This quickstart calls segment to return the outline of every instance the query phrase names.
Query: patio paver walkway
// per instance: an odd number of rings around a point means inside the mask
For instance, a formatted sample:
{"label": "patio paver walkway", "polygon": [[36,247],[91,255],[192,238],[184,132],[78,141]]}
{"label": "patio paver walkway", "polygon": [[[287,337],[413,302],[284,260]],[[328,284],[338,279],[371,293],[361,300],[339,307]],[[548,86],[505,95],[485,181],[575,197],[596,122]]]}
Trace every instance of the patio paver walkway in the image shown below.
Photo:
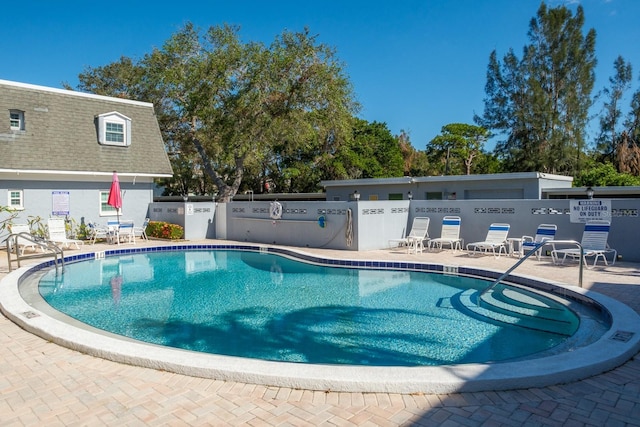
{"label": "patio paver walkway", "polygon": [[[124,426],[153,425],[346,426],[395,426],[399,425],[450,426],[609,426],[640,425],[640,361],[638,356],[612,371],[573,383],[541,388],[494,392],[462,393],[442,395],[331,392],[290,389],[204,379],[120,364],[85,355],[53,344],[25,331],[0,315],[0,426],[38,425],[57,426],[113,425]],[[640,265],[620,262],[613,267],[585,271],[584,286],[622,301],[640,313]],[[413,254],[390,251],[349,252],[304,250],[351,258],[390,259],[395,258],[461,265],[483,265],[503,271],[515,262],[513,258],[471,257],[450,252]],[[577,281],[576,267],[556,267],[548,263],[526,260],[521,273],[572,283]],[[0,279],[7,273],[6,254],[0,250]],[[98,249],[86,244],[82,251]]]}

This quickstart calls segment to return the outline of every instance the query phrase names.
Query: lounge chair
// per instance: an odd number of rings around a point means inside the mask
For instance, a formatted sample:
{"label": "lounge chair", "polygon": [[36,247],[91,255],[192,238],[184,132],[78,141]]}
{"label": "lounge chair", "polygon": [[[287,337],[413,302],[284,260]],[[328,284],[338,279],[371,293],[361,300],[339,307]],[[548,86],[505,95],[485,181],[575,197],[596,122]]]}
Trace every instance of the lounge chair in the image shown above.
{"label": "lounge chair", "polygon": [[[615,249],[609,248],[607,243],[610,226],[610,221],[591,221],[586,223],[581,241],[581,245],[583,250],[583,259],[584,265],[588,267],[587,257],[594,257],[594,261],[592,267],[596,266],[598,259],[602,259],[605,265],[609,265],[606,255],[613,254],[612,258],[611,265],[615,264],[617,253]],[[563,264],[567,257],[578,259],[580,258],[580,248],[567,248],[565,249],[556,249],[551,252],[553,264]],[[559,259],[560,255],[562,255],[562,259]]]}
{"label": "lounge chair", "polygon": [[487,253],[491,252],[495,257],[499,257],[502,252],[507,253],[507,246],[506,246],[508,234],[510,228],[510,224],[498,223],[494,223],[490,225],[485,241],[474,242],[467,244],[467,251],[469,251],[469,255],[473,255],[476,253]]}
{"label": "lounge chair", "polygon": [[441,237],[430,239],[428,243],[429,249],[436,248],[442,250],[444,245],[449,245],[452,250],[453,251],[462,249],[463,241],[459,236],[460,234],[461,218],[458,216],[444,216],[442,223]]}
{"label": "lounge chair", "polygon": [[141,227],[134,227],[134,233],[135,237],[140,237],[141,239],[148,240],[148,236],[146,234],[146,229],[150,221],[150,219],[146,217]]}
{"label": "lounge chair", "polygon": [[[16,254],[20,251],[20,256],[24,255],[25,249],[30,248],[35,251],[37,246],[34,242],[24,237],[16,236],[16,240],[14,241],[16,245]],[[25,233],[31,235],[30,225],[26,224],[13,224],[8,227],[11,234],[20,234]]]}
{"label": "lounge chair", "polygon": [[[536,250],[535,257],[540,260],[542,252],[542,247],[537,246],[545,241],[554,239],[557,231],[557,225],[553,224],[540,224],[537,229],[534,237],[525,235],[521,237],[520,246],[520,256],[523,256],[531,250]],[[551,250],[555,250],[554,246]]]}
{"label": "lounge chair", "polygon": [[78,250],[79,246],[84,244],[84,242],[80,240],[71,239],[67,238],[66,234],[66,230],[65,221],[63,218],[48,218],[48,240],[63,247],[70,248],[71,245],[75,245]]}
{"label": "lounge chair", "polygon": [[406,237],[399,239],[390,239],[390,245],[395,243],[398,247],[403,245],[407,247],[407,252],[409,253],[413,250],[415,253],[422,252],[424,248],[424,241],[429,239],[428,234],[428,229],[430,218],[428,217],[415,217],[412,224],[412,227],[409,233]]}

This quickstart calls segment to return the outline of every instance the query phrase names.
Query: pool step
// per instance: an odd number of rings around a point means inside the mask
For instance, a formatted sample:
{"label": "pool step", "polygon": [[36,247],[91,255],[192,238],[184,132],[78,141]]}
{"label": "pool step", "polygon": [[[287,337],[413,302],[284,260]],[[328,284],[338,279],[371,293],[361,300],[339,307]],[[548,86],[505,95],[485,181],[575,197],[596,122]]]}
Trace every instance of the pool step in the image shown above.
{"label": "pool step", "polygon": [[544,296],[516,289],[500,288],[495,288],[482,296],[478,305],[478,298],[481,291],[470,289],[460,294],[459,299],[461,306],[475,316],[483,317],[493,321],[536,330],[570,336],[574,333],[579,325],[577,317],[563,308],[560,304]]}
{"label": "pool step", "polygon": [[557,302],[523,290],[518,290],[497,287],[482,295],[480,305],[491,310],[502,312],[506,314],[513,314],[513,313],[545,319],[561,321],[561,320],[574,318],[573,314],[567,311]]}

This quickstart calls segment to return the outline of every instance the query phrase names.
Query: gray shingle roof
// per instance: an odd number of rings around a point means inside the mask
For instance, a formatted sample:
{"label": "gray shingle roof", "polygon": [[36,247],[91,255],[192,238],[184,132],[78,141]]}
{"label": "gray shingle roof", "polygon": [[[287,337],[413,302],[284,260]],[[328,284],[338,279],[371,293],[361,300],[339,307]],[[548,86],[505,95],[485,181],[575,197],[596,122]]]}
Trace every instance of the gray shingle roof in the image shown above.
{"label": "gray shingle roof", "polygon": [[[155,115],[152,104],[17,83],[0,80],[0,169],[49,171],[110,172],[116,170],[120,173],[142,174],[152,176],[171,176],[172,171]],[[98,144],[97,115],[116,111],[131,118],[131,145],[127,147],[107,146]],[[10,130],[9,110],[19,110],[24,112],[25,131]]]}

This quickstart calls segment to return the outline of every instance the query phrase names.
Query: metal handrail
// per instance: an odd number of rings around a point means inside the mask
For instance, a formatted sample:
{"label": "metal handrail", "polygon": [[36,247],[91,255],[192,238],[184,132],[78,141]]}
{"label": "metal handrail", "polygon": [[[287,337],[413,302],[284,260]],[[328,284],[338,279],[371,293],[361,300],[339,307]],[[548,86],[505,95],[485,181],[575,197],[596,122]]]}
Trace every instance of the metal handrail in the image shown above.
{"label": "metal handrail", "polygon": [[[545,245],[566,244],[576,244],[580,250],[579,267],[579,286],[582,287],[583,277],[583,266],[584,250],[580,242],[573,240],[546,240],[536,244],[535,247],[528,252],[503,274],[493,283],[480,292],[478,298],[483,296],[487,292],[492,289],[505,279],[508,275],[539,249]],[[478,305],[481,301],[478,299]]]}
{"label": "metal handrail", "polygon": [[[6,240],[6,247],[9,272],[12,272],[12,262],[16,260],[18,268],[20,267],[20,261],[26,259],[49,257],[52,256],[54,259],[54,263],[57,270],[59,262],[64,269],[64,253],[63,249],[59,247],[52,242],[48,240],[37,238],[30,234],[25,232],[21,232],[19,233],[13,233],[8,236]],[[42,254],[33,254],[20,256],[18,238],[26,240],[41,248],[43,252]],[[11,258],[11,254],[14,249],[16,257],[13,261]]]}
{"label": "metal handrail", "polygon": [[584,257],[584,249],[581,243],[575,240],[548,240],[543,243],[553,245],[557,244],[572,245],[576,245],[579,249],[580,253],[579,260],[579,287],[582,287],[583,283],[583,279]]}

